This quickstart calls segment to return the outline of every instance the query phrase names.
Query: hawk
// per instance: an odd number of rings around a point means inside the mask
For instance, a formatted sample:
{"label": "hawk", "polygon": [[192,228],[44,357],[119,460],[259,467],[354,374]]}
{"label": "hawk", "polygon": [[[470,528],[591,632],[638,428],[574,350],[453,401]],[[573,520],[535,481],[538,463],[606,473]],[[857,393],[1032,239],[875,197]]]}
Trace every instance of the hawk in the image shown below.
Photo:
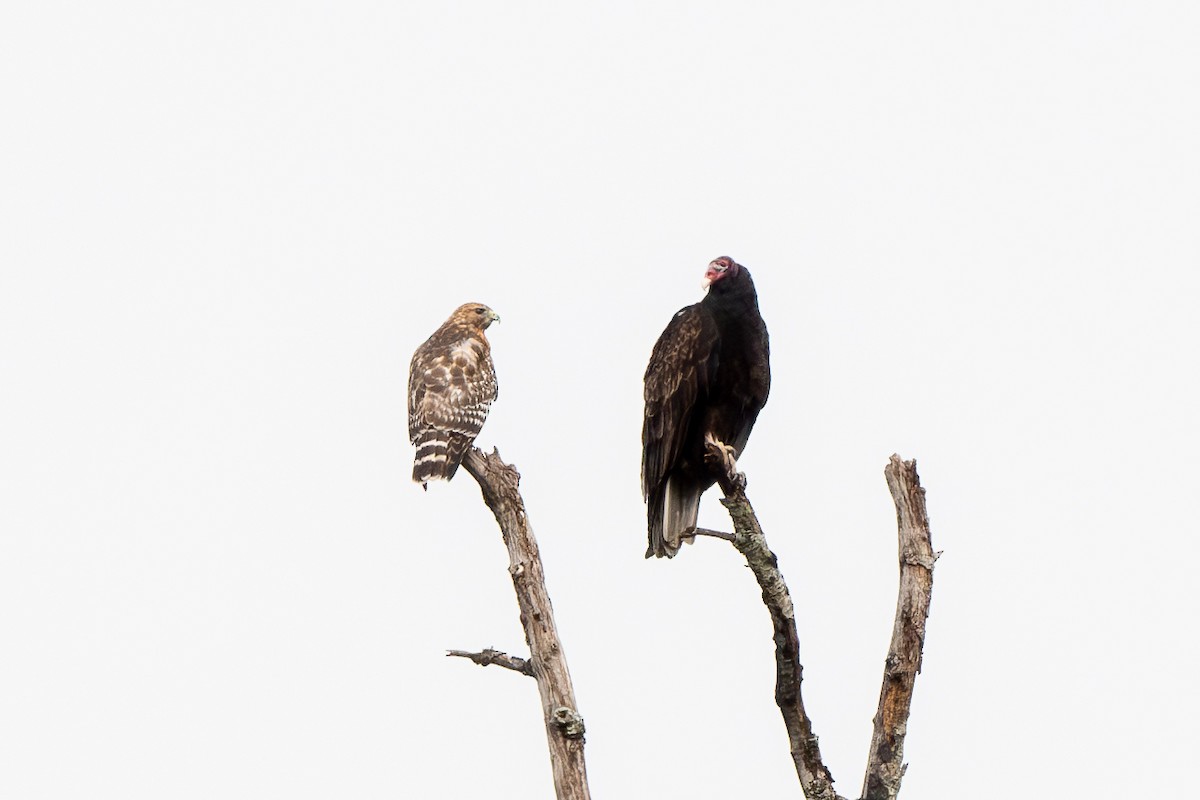
{"label": "hawk", "polygon": [[480,303],[468,303],[459,307],[414,353],[409,372],[408,423],[410,440],[416,447],[412,478],[426,489],[428,481],[452,478],[483,425],[491,405],[499,391],[488,340],[483,332],[500,317],[487,306]]}
{"label": "hawk", "polygon": [[725,255],[709,263],[702,284],[708,293],[701,301],[677,312],[654,346],[644,378],[644,410],[642,477],[643,493],[647,508],[649,546],[645,557],[673,557],[696,526],[701,494],[715,483],[714,467],[705,462],[706,442],[717,445],[725,454],[725,467],[733,474],[758,415],[766,402],[770,385],[768,332],[758,309],[757,296],[749,270]]}

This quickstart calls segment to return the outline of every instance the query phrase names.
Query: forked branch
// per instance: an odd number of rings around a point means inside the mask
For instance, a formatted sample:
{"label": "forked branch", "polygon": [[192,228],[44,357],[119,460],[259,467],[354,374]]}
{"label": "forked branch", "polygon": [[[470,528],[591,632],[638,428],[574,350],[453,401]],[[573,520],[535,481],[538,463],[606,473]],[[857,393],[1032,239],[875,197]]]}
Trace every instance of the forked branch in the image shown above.
{"label": "forked branch", "polygon": [[[557,632],[536,540],[530,527],[518,486],[520,474],[514,467],[503,462],[495,449],[490,456],[473,447],[462,463],[479,484],[485,501],[497,520],[510,557],[510,572],[530,653],[527,665],[538,685],[551,759],[557,800],[589,800],[584,755],[584,723],[577,709],[566,660]],[[523,672],[512,665],[521,660],[499,654],[513,664],[494,658],[490,662]],[[472,655],[486,655],[452,652],[451,655],[464,655],[479,663]]]}
{"label": "forked branch", "polygon": [[[913,460],[906,462],[894,455],[884,472],[897,509],[901,577],[895,624],[886,666],[861,800],[895,800],[904,771],[903,748],[914,682],[920,667],[932,585],[932,568],[937,556],[932,550],[924,498]],[[833,779],[821,757],[818,742],[804,708],[801,693],[802,673],[793,605],[774,553],[770,549],[746,493],[744,476],[726,471],[721,451],[711,446],[707,458],[725,495],[722,501],[730,514],[735,529],[732,535],[704,529],[695,533],[728,539],[746,559],[758,582],[774,628],[777,676],[776,699],[787,729],[791,754],[807,800],[846,800],[833,789]]]}

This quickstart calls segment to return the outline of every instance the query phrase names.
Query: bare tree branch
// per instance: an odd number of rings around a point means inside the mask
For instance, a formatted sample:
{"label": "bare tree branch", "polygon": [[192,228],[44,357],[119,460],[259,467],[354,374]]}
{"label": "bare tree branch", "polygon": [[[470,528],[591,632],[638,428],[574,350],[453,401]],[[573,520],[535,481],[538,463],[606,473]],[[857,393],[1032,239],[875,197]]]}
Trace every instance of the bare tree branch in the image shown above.
{"label": "bare tree branch", "polygon": [[537,682],[542,703],[557,800],[590,800],[584,753],[584,722],[577,709],[567,664],[557,632],[536,540],[529,525],[519,487],[520,474],[514,467],[503,462],[497,451],[487,455],[473,447],[462,463],[479,484],[485,501],[497,520],[510,557],[510,572],[530,653],[528,663]]}
{"label": "bare tree branch", "polygon": [[[846,800],[833,789],[833,777],[823,762],[818,741],[804,707],[801,691],[803,668],[799,660],[799,643],[792,601],[774,553],[769,549],[764,534],[745,492],[745,476],[727,473],[718,467],[719,482],[725,495],[722,502],[729,512],[734,526],[731,543],[744,556],[762,591],[762,597],[771,617],[776,648],[776,700],[787,730],[791,754],[805,795],[810,800]],[[715,465],[724,463],[724,454],[710,444],[709,461]]]}
{"label": "bare tree branch", "polygon": [[[589,800],[584,753],[584,724],[576,708],[569,673],[556,630],[538,551],[518,488],[519,472],[501,460],[497,451],[488,456],[473,448],[463,463],[482,488],[483,498],[497,519],[510,556],[510,569],[531,656],[525,660],[489,648],[480,652],[450,651],[446,655],[467,658],[483,666],[494,664],[536,678],[542,703],[558,800]],[[925,504],[914,461],[905,462],[894,454],[884,472],[898,512],[900,585],[894,631],[888,655],[861,800],[895,800],[904,773],[903,748],[914,682],[920,667],[932,585],[932,569],[938,555],[932,549]],[[744,476],[735,472],[727,455],[714,446],[706,456],[715,468],[735,530],[732,534],[700,528],[692,533],[728,540],[745,558],[757,580],[772,621],[776,651],[776,699],[788,733],[789,748],[807,800],[847,800],[834,791],[832,776],[825,765],[800,693],[803,676],[793,604],[785,582],[746,493]]]}
{"label": "bare tree branch", "polygon": [[466,658],[481,666],[496,665],[534,678],[532,665],[530,660],[508,655],[503,652],[488,648],[479,652],[472,652],[457,650],[448,650],[446,656],[451,657],[459,657]]}
{"label": "bare tree branch", "polygon": [[726,541],[733,542],[735,538],[733,534],[706,528],[696,528],[691,530],[689,535],[702,536],[707,536],[721,539]]}
{"label": "bare tree branch", "polygon": [[900,580],[894,628],[886,663],[862,793],[863,800],[895,800],[906,767],[903,763],[903,748],[915,679],[921,668],[925,629],[931,599],[933,567],[938,555],[933,552],[925,501],[925,493],[920,484],[915,461],[904,461],[897,455],[892,455],[884,473],[897,510]]}

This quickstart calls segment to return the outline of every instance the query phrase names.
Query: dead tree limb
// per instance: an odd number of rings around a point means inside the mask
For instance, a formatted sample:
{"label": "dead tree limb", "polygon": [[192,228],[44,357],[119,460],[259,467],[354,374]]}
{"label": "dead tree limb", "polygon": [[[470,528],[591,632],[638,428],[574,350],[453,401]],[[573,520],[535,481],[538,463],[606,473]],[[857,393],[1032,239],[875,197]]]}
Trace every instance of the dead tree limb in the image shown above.
{"label": "dead tree limb", "polygon": [[[567,664],[555,625],[552,606],[546,587],[538,547],[528,521],[518,486],[520,474],[514,467],[503,462],[496,450],[490,456],[473,447],[462,464],[480,485],[484,500],[496,518],[509,554],[511,576],[530,653],[529,666],[540,690],[557,800],[589,800],[584,753],[584,722],[577,709]],[[493,660],[498,665],[509,666],[498,660]]]}
{"label": "dead tree limb", "polygon": [[925,501],[925,493],[919,482],[915,460],[905,461],[893,454],[884,472],[896,508],[898,525],[900,584],[892,638],[888,652],[862,793],[863,800],[895,800],[906,767],[903,763],[903,748],[915,679],[921,668],[924,639],[931,598],[933,567],[938,555],[933,552]]}
{"label": "dead tree limb", "polygon": [[[905,462],[894,454],[884,472],[897,510],[899,544],[900,584],[894,629],[886,665],[861,800],[896,800],[905,766],[901,761],[915,677],[920,671],[926,623],[930,602],[933,566],[938,555],[932,549],[924,495],[913,460]],[[700,528],[695,533],[727,539],[745,557],[758,582],[774,628],[777,673],[776,698],[788,732],[790,751],[807,800],[845,800],[833,790],[833,779],[823,760],[801,697],[802,673],[793,605],[774,553],[770,549],[745,491],[745,476],[726,471],[731,467],[719,447],[710,444],[706,456],[726,497],[721,500],[729,512],[735,529],[732,535]]]}
{"label": "dead tree limb", "polygon": [[[793,604],[775,554],[769,549],[764,534],[745,492],[745,478],[738,474],[726,474],[718,468],[719,482],[725,495],[722,502],[729,512],[734,526],[731,543],[745,558],[762,591],[762,597],[771,617],[776,648],[776,686],[775,699],[785,723],[791,753],[803,791],[808,800],[846,800],[834,791],[832,775],[823,762],[817,737],[804,707],[801,691],[803,668],[799,659],[799,645]],[[714,447],[709,453],[710,463],[723,464],[724,454]]]}
{"label": "dead tree limb", "polygon": [[466,658],[481,666],[496,665],[534,678],[532,665],[530,660],[509,655],[491,648],[486,648],[479,652],[472,652],[457,650],[448,650],[446,656],[451,657],[459,657]]}

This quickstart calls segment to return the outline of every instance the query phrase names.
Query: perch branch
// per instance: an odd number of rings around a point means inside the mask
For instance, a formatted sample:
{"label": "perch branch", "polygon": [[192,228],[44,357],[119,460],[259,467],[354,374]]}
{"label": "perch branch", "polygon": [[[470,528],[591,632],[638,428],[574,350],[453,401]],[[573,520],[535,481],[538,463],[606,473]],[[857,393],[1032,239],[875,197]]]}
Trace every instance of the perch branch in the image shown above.
{"label": "perch branch", "polygon": [[906,767],[903,763],[903,748],[915,679],[921,668],[926,625],[931,599],[933,566],[938,555],[933,552],[925,501],[925,493],[920,484],[915,461],[902,461],[898,455],[892,455],[884,473],[896,507],[898,527],[900,580],[894,628],[886,663],[862,793],[862,800],[895,800]]}
{"label": "perch branch", "polygon": [[722,539],[731,542],[735,541],[735,535],[733,534],[706,528],[696,528],[691,531],[690,535],[705,536]]}
{"label": "perch branch", "polygon": [[529,665],[541,698],[557,800],[586,800],[590,799],[584,756],[584,723],[578,712],[567,664],[555,625],[552,606],[545,584],[543,569],[536,540],[530,527],[518,486],[520,474],[514,467],[503,462],[495,449],[490,456],[473,447],[462,464],[479,484],[484,500],[496,518],[510,557],[510,572],[530,653]]}
{"label": "perch branch", "polygon": [[711,444],[706,457],[713,466],[725,496],[721,501],[729,512],[734,526],[731,543],[745,558],[759,585],[773,625],[776,650],[776,702],[782,714],[788,736],[791,754],[805,795],[808,800],[846,800],[834,791],[832,775],[824,763],[820,752],[818,738],[813,732],[812,724],[804,708],[801,691],[803,668],[799,660],[799,645],[792,601],[774,553],[769,549],[764,534],[746,494],[744,476],[724,469],[724,453]]}
{"label": "perch branch", "polygon": [[502,652],[491,648],[487,648],[479,652],[472,652],[457,650],[448,650],[446,656],[451,657],[457,657],[466,658],[481,666],[496,665],[534,678],[534,673],[530,660],[508,655]]}

